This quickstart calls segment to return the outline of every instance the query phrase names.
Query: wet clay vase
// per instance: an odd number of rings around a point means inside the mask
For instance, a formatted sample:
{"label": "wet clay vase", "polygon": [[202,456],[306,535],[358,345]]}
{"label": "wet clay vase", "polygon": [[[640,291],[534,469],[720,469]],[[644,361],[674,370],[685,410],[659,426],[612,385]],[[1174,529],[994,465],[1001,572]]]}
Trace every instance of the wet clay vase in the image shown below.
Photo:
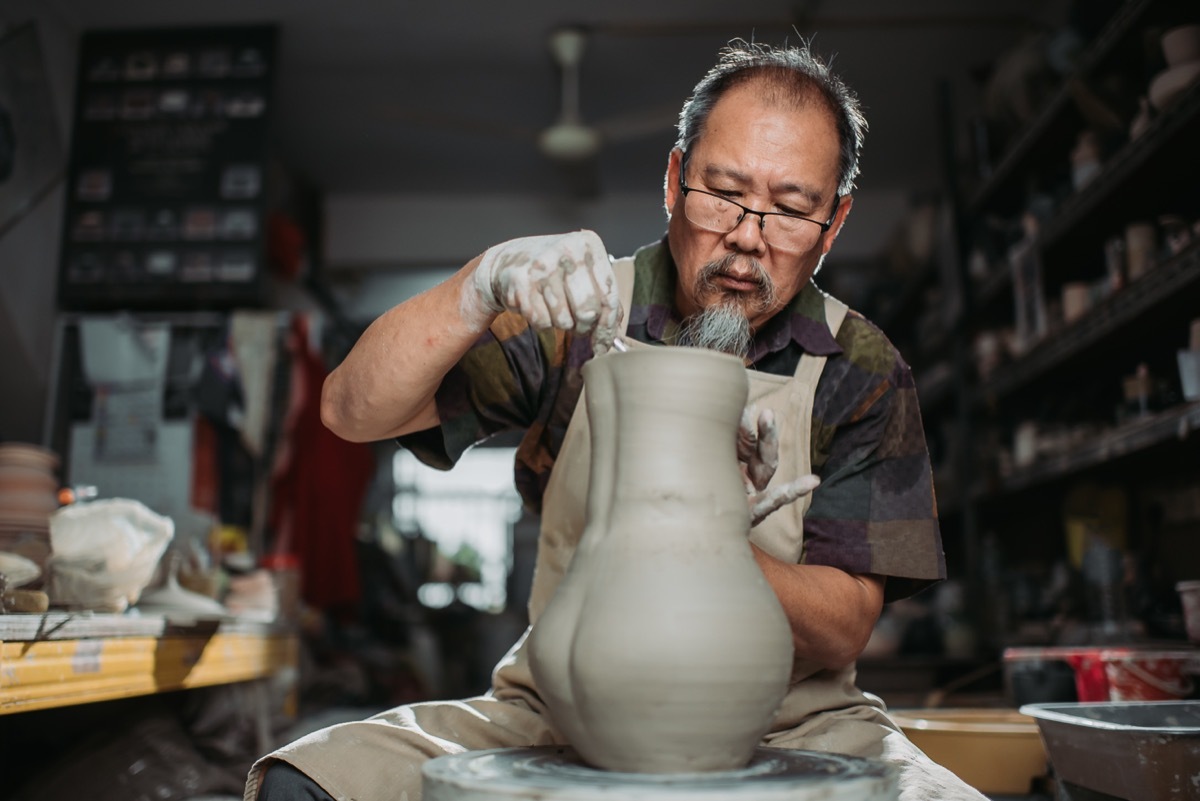
{"label": "wet clay vase", "polygon": [[786,693],[793,655],[790,629],[779,602],[753,559],[747,537],[750,524],[747,500],[736,456],[736,428],[749,388],[741,360],[711,351],[656,346],[595,358],[583,368],[591,450],[585,529],[563,581],[530,634],[530,667],[553,721],[588,764],[613,771],[649,773],[720,771],[745,767]]}

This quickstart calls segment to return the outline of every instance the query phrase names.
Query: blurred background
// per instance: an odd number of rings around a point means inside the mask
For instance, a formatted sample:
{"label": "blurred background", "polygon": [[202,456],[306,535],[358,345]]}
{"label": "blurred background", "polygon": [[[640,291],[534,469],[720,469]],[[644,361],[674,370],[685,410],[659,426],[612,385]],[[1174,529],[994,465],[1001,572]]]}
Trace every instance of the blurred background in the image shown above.
{"label": "blurred background", "polygon": [[[664,235],[663,177],[680,105],[729,39],[810,43],[858,93],[870,124],[852,214],[816,282],[878,323],[914,367],[929,441],[950,580],[886,610],[860,666],[860,683],[896,708],[1013,710],[1024,702],[1194,699],[1200,586],[1200,180],[1200,10],[1181,0],[747,2],[406,2],[1,0],[0,7],[0,551],[2,667],[24,666],[0,682],[0,743],[8,755],[0,797],[53,798],[71,783],[119,774],[139,759],[172,766],[148,784],[187,797],[236,791],[252,756],[317,725],[412,701],[484,692],[493,664],[522,632],[539,523],[512,489],[513,438],[480,444],[450,473],[427,469],[393,443],[349,445],[322,429],[316,406],[321,381],[376,315],[440,281],[490,245],[516,236],[593,228],[618,257]],[[1040,766],[1003,792],[1024,797],[1055,791],[1042,751]],[[133,535],[137,576],[118,575],[114,542]],[[70,517],[86,535],[75,563],[66,560]],[[86,562],[88,583],[69,571]]]}

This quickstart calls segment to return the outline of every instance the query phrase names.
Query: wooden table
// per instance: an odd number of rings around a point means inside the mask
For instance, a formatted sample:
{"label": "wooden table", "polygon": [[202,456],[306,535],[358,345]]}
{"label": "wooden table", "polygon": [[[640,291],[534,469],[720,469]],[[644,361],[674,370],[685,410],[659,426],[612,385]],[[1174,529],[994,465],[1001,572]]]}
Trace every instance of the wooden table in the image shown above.
{"label": "wooden table", "polygon": [[190,621],[151,616],[53,612],[44,614],[0,614],[0,716],[10,714],[238,682],[254,682],[258,736],[264,752],[270,739],[267,682],[277,680],[294,690],[298,657],[298,637],[293,631],[269,624],[212,620]]}

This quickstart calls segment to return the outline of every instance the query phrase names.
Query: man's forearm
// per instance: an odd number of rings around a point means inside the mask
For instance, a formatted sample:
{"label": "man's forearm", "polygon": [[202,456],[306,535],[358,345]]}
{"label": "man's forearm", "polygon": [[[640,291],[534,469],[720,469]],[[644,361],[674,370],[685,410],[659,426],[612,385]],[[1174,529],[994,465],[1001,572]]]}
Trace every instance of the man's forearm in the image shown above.
{"label": "man's forearm", "polygon": [[322,392],[321,413],[323,423],[339,436],[350,441],[372,441],[386,439],[438,425],[433,396],[448,371],[466,353],[491,320],[476,310],[463,308],[464,282],[470,282],[477,258],[441,284],[389,310],[371,324],[343,362],[326,379]]}
{"label": "man's forearm", "polygon": [[837,568],[813,565],[791,564],[774,558],[758,547],[751,544],[755,559],[779,599],[791,626],[796,653],[801,658],[831,669],[840,668],[854,661],[864,649],[882,608],[884,578],[875,576],[851,574]]}
{"label": "man's forearm", "polygon": [[448,280],[387,312],[371,325],[342,364],[325,380],[321,410],[323,423],[341,437],[355,441],[380,440],[435,426],[439,423],[434,398],[441,381],[503,309],[521,316],[536,330],[556,329],[590,335],[597,355],[610,348],[621,312],[611,261],[599,237],[592,231],[517,238],[489,248]]}

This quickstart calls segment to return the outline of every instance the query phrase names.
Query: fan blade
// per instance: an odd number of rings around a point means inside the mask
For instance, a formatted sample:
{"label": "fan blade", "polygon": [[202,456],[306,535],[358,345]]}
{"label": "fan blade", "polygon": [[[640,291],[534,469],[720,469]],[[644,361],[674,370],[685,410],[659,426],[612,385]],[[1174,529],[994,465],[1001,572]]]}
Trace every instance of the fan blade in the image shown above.
{"label": "fan blade", "polygon": [[538,146],[543,155],[554,161],[567,162],[592,159],[602,146],[602,135],[594,129],[576,122],[561,120],[541,132],[538,139]]}
{"label": "fan blade", "polygon": [[500,137],[522,142],[537,141],[540,131],[533,127],[518,125],[494,119],[486,119],[450,112],[426,109],[421,109],[389,103],[376,106],[377,115],[382,118],[394,120],[404,125],[426,130],[434,130],[493,138]]}

